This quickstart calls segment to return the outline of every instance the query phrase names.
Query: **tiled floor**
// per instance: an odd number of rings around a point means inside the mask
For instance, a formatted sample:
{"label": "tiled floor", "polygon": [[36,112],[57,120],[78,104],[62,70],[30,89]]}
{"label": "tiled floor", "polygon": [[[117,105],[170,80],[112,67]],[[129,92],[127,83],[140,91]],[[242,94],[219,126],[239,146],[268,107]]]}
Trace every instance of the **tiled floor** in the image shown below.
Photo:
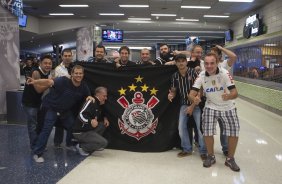
{"label": "tiled floor", "polygon": [[83,160],[79,155],[72,151],[64,149],[54,149],[51,143],[51,138],[48,145],[48,149],[44,155],[45,163],[35,163],[32,158],[31,152],[29,148],[29,142],[27,134],[27,130],[26,126],[20,125],[0,125],[0,141],[1,139],[0,148],[0,183],[11,184],[33,184],[37,183],[44,184],[44,183],[49,184],[55,183],[65,175]]}
{"label": "tiled floor", "polygon": [[197,149],[196,148],[192,156],[177,159],[176,155],[179,150],[173,150],[161,153],[141,153],[113,150],[108,149],[100,152],[96,152],[84,160],[78,155],[72,151],[60,150],[56,150],[49,144],[46,154],[44,154],[46,162],[42,164],[34,163],[31,158],[27,142],[27,134],[25,126],[20,126],[0,125],[0,183],[14,184],[15,183],[55,183],[60,179],[59,184],[85,184],[89,183],[102,184],[167,184],[187,184],[185,183],[202,184],[208,183],[215,184],[241,184],[245,183],[250,184],[273,184],[282,183],[282,117],[266,111],[238,98],[237,103],[238,111],[241,127],[239,142],[236,154],[236,160],[241,168],[241,172],[237,173],[232,171],[224,165],[224,156],[222,155],[218,137],[215,138],[215,148],[217,163],[210,168],[203,168]]}

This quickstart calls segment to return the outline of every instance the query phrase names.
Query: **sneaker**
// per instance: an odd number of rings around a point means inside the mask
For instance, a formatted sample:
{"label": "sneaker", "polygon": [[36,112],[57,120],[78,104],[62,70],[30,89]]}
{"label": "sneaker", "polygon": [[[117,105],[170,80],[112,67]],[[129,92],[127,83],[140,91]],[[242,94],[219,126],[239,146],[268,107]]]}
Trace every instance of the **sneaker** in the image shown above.
{"label": "sneaker", "polygon": [[216,163],[216,160],[214,155],[208,155],[206,159],[205,161],[204,159],[203,166],[203,167],[207,167],[207,168]]}
{"label": "sneaker", "polygon": [[193,154],[190,152],[182,151],[176,155],[178,156],[176,157],[181,157],[179,158],[189,156]]}
{"label": "sneaker", "polygon": [[81,156],[89,156],[89,153],[85,152],[79,145],[78,143],[76,146],[76,148],[77,150]]}
{"label": "sneaker", "polygon": [[204,161],[207,159],[207,154],[201,154],[200,156],[203,162]]}
{"label": "sneaker", "polygon": [[34,161],[38,163],[43,163],[44,162],[44,158],[41,156],[35,154],[33,157]]}
{"label": "sneaker", "polygon": [[240,170],[239,166],[237,165],[234,158],[227,158],[225,162],[225,165],[229,167],[230,167],[230,169],[236,172],[239,172]]}
{"label": "sneaker", "polygon": [[75,146],[66,146],[66,149],[72,151],[76,152],[77,150]]}
{"label": "sneaker", "polygon": [[223,153],[227,158],[228,154],[228,151],[223,151]]}

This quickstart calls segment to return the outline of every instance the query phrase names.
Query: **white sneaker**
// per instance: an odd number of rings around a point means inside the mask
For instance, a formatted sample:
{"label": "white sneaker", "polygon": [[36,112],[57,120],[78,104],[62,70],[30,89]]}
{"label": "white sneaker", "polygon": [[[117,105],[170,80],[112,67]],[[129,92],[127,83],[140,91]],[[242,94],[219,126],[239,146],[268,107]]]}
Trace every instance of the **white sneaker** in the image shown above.
{"label": "white sneaker", "polygon": [[77,150],[81,156],[89,156],[89,153],[85,152],[82,148],[81,149],[78,143],[76,146],[76,148]]}
{"label": "white sneaker", "polygon": [[34,155],[33,158],[35,161],[35,162],[39,163],[43,163],[44,162],[44,158],[41,156],[39,157],[38,155]]}

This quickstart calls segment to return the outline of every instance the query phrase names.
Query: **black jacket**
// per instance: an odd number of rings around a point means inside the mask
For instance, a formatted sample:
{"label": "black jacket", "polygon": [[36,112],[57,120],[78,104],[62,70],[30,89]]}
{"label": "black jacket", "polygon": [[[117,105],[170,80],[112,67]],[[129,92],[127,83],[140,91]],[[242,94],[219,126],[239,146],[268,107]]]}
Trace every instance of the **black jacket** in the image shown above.
{"label": "black jacket", "polygon": [[95,103],[94,103],[90,100],[85,102],[82,107],[78,115],[73,127],[73,132],[76,133],[89,131],[94,129],[91,124],[91,120],[96,118],[94,117],[97,117],[97,122],[102,122],[104,119],[104,115],[102,111],[102,107],[100,104],[99,100],[95,97]]}

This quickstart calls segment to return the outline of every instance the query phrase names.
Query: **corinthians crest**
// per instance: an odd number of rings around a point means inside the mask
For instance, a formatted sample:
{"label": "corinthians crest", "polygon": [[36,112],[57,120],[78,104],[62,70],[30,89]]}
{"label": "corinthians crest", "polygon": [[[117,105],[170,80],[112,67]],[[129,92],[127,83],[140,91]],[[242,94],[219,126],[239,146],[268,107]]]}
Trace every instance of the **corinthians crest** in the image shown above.
{"label": "corinthians crest", "polygon": [[[117,101],[121,106],[124,110],[122,117],[118,119],[118,124],[122,134],[126,134],[139,140],[144,137],[150,134],[155,134],[155,130],[157,126],[158,122],[158,118],[155,118],[152,109],[159,103],[159,99],[155,96],[158,90],[153,87],[150,91],[148,86],[145,84],[139,86],[134,84],[129,86],[129,92],[134,92],[134,96],[131,100],[131,104],[126,97],[126,93],[127,89],[122,88],[118,90],[121,96]],[[150,92],[151,98],[146,103],[142,94],[147,92]],[[138,76],[136,79],[136,83],[142,83],[142,77]]]}

